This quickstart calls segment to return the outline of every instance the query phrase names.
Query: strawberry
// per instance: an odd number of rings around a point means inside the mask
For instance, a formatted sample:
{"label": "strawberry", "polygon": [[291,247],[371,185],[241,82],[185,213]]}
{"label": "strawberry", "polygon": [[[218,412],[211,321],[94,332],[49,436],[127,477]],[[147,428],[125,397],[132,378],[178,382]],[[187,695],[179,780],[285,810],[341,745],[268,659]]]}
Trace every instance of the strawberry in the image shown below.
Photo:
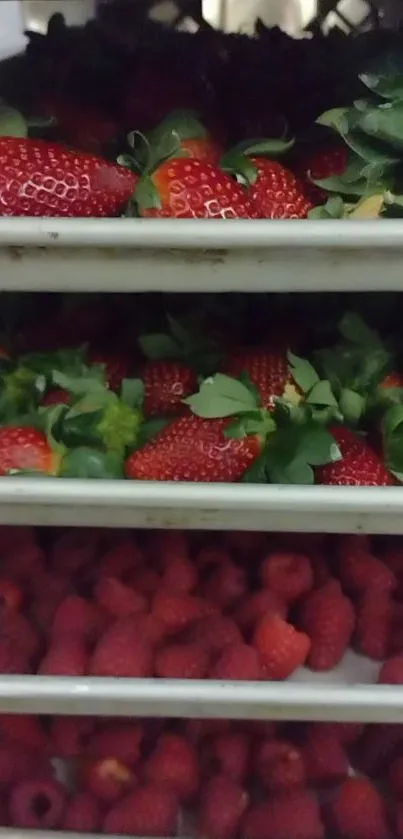
{"label": "strawberry", "polygon": [[178,802],[176,797],[167,787],[147,784],[131,792],[116,803],[106,815],[102,831],[108,834],[122,834],[147,837],[166,837],[176,835],[178,812]]}
{"label": "strawberry", "polygon": [[394,371],[387,374],[381,381],[378,385],[378,388],[383,389],[403,388],[403,374],[397,371]]}
{"label": "strawberry", "polygon": [[186,365],[178,361],[150,360],[145,365],[140,374],[144,384],[144,398],[143,409],[146,417],[158,415],[170,415],[184,412],[184,406],[181,401],[197,389],[197,378],[194,372]]}
{"label": "strawberry", "polygon": [[310,649],[310,639],[305,633],[297,631],[293,626],[279,617],[270,615],[263,618],[257,625],[254,636],[254,644],[260,655],[267,678],[274,680],[286,679],[299,667],[304,664]]}
{"label": "strawberry", "polygon": [[208,163],[214,166],[217,166],[222,153],[222,149],[216,141],[208,137],[203,138],[191,138],[181,140],[180,147],[183,156],[194,159],[200,160]]}
{"label": "strawberry", "polygon": [[18,471],[37,472],[55,476],[59,473],[61,465],[61,455],[52,449],[45,435],[36,429],[26,426],[5,426],[0,429],[0,475],[6,475]]}
{"label": "strawberry", "polygon": [[305,192],[308,198],[315,204],[325,203],[328,197],[328,193],[312,182],[342,175],[347,167],[349,154],[348,147],[340,144],[334,144],[332,145],[323,147],[311,152],[299,160],[294,170],[302,181],[304,185]]}
{"label": "strawberry", "polygon": [[322,671],[330,670],[338,664],[348,647],[354,628],[354,609],[349,599],[343,595],[340,585],[336,580],[330,580],[321,587],[315,590],[310,594],[302,605],[300,618],[302,628],[309,634],[311,641],[311,645],[308,657],[308,664],[313,670]]}
{"label": "strawberry", "polygon": [[302,396],[301,392],[293,378],[285,353],[274,350],[239,348],[229,354],[222,367],[222,372],[229,376],[238,377],[245,371],[253,385],[257,388],[263,405],[269,410],[274,410],[276,398],[287,396],[292,389],[293,397],[299,400]]}
{"label": "strawberry", "polygon": [[69,404],[71,398],[69,393],[61,388],[53,388],[48,391],[41,401],[41,405],[45,407],[54,405],[63,404]]}
{"label": "strawberry", "polygon": [[119,214],[131,197],[138,178],[129,170],[92,155],[70,151],[56,144],[41,140],[9,137],[1,137],[0,142],[0,164],[4,179],[0,186],[1,214],[5,216],[70,217],[107,217]]}
{"label": "strawberry", "polygon": [[308,212],[314,207],[306,196],[302,184],[292,172],[278,162],[260,157],[251,157],[250,160],[256,170],[256,177],[253,183],[249,185],[247,192],[253,206],[261,218],[276,219],[303,219],[307,217]]}
{"label": "strawberry", "polygon": [[57,123],[56,131],[65,142],[80,150],[95,154],[101,154],[103,147],[112,142],[119,133],[119,127],[117,123],[102,113],[88,107],[82,108],[73,102],[63,100],[56,97],[48,97],[40,103],[41,111],[45,116],[54,117]]}
{"label": "strawberry", "polygon": [[395,480],[384,465],[381,459],[372,449],[364,439],[346,427],[340,426],[331,426],[330,431],[341,451],[342,459],[321,467],[316,470],[317,483],[328,485],[376,486],[389,486],[395,484]]}
{"label": "strawberry", "polygon": [[152,174],[141,179],[136,190],[136,199],[140,216],[158,218],[168,217],[181,218],[254,218],[258,216],[242,187],[228,175],[210,164],[199,160],[183,158],[164,161]]}
{"label": "strawberry", "polygon": [[223,419],[207,420],[193,415],[179,418],[174,420],[141,448],[133,452],[126,461],[125,470],[127,478],[141,480],[226,482],[238,481],[262,452],[263,443],[261,438],[257,433],[236,439],[224,436],[230,421]]}
{"label": "strawberry", "polygon": [[108,350],[94,349],[89,350],[88,359],[91,364],[100,365],[104,367],[105,380],[109,388],[114,391],[119,391],[123,380],[129,376],[130,368],[129,358],[123,352],[113,352]]}
{"label": "strawberry", "polygon": [[371,781],[363,777],[349,777],[340,786],[330,806],[331,820],[337,835],[351,839],[385,839],[389,834],[386,811],[386,805],[381,795]]}

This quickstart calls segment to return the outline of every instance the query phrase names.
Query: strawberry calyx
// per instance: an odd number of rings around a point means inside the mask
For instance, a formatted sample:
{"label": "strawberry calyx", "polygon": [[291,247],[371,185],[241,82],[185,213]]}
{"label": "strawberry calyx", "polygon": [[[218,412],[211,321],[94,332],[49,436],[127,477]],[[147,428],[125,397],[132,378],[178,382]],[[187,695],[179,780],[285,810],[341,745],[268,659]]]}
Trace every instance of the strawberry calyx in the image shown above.
{"label": "strawberry calyx", "polygon": [[222,355],[216,343],[196,329],[189,327],[184,323],[167,314],[169,332],[153,333],[141,335],[138,340],[141,349],[145,357],[150,360],[173,360],[182,362],[199,374],[208,375],[216,370],[222,359]]}
{"label": "strawberry calyx", "polygon": [[374,194],[361,198],[357,203],[345,203],[343,199],[340,195],[335,195],[328,199],[326,203],[315,207],[309,211],[308,218],[315,219],[333,220],[337,218],[354,220],[365,219],[379,219],[385,210],[388,203],[387,193],[383,194],[373,193]]}
{"label": "strawberry calyx", "polygon": [[236,177],[239,183],[246,186],[253,185],[257,179],[258,171],[251,158],[253,156],[266,157],[270,159],[286,154],[293,146],[295,142],[293,138],[288,139],[280,138],[259,138],[261,139],[243,141],[231,149],[223,155],[220,161],[220,166],[226,173]]}
{"label": "strawberry calyx", "polygon": [[381,424],[382,446],[386,468],[395,476],[399,482],[403,483],[403,405],[394,405],[387,410],[382,419]]}

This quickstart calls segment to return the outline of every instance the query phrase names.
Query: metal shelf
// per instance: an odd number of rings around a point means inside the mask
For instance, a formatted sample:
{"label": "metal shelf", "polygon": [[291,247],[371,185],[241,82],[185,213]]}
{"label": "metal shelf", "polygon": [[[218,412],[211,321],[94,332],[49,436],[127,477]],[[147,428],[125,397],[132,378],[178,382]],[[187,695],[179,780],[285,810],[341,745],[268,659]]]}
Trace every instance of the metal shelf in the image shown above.
{"label": "metal shelf", "polygon": [[403,286],[402,274],[403,254],[403,220],[365,221],[250,221],[102,219],[4,219],[0,220],[0,290],[115,292],[173,291],[178,292],[244,291],[259,292],[402,290]]}
{"label": "metal shelf", "polygon": [[357,532],[403,534],[403,487],[384,488],[222,484],[207,484],[53,479],[49,478],[10,478],[0,478],[0,524],[20,524],[66,526],[128,527],[305,532]]}

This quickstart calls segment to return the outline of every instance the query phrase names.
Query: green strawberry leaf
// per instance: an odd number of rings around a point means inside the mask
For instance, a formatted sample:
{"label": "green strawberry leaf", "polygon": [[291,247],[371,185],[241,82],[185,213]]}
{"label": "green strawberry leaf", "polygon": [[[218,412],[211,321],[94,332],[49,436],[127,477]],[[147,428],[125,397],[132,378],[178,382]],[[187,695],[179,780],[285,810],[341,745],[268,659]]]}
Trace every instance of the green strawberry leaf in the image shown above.
{"label": "green strawberry leaf", "polygon": [[347,133],[349,129],[349,124],[348,117],[351,109],[348,107],[338,107],[327,111],[320,115],[316,120],[317,124],[331,129],[341,134]]}
{"label": "green strawberry leaf", "polygon": [[340,410],[346,422],[353,425],[357,424],[365,412],[366,408],[366,400],[362,395],[348,388],[343,388],[340,393],[339,404]]}
{"label": "green strawberry leaf", "polygon": [[304,393],[306,393],[312,389],[319,381],[319,376],[310,362],[293,354],[291,351],[287,351],[287,357],[291,373],[294,380]]}
{"label": "green strawberry leaf", "polygon": [[351,311],[344,314],[338,325],[338,329],[343,338],[354,344],[365,345],[371,347],[382,345],[382,343],[378,332],[370,328],[365,322],[361,316]]}
{"label": "green strawberry leaf", "polygon": [[66,375],[57,371],[53,372],[52,380],[55,385],[62,388],[75,397],[82,397],[80,404],[80,410],[88,410],[96,403],[97,408],[105,405],[117,399],[116,394],[109,391],[105,384],[96,375],[94,376],[91,369],[86,376],[76,377]]}
{"label": "green strawberry leaf", "polygon": [[221,159],[220,164],[220,168],[228,174],[235,176],[239,183],[246,185],[253,185],[257,178],[258,172],[256,167],[250,159],[249,157],[235,150],[226,153]]}
{"label": "green strawberry leaf", "polygon": [[139,345],[144,355],[151,360],[159,360],[163,359],[174,360],[183,360],[183,349],[172,335],[161,333],[154,333],[140,336],[138,340]]}
{"label": "green strawberry leaf", "polygon": [[318,406],[322,406],[337,407],[338,403],[333,393],[330,382],[327,380],[321,380],[314,385],[309,392],[306,398],[306,403]]}
{"label": "green strawberry leaf", "polygon": [[333,436],[324,428],[311,423],[302,428],[298,444],[298,453],[300,458],[304,458],[311,466],[319,466],[338,461],[342,456],[339,448]]}
{"label": "green strawberry leaf", "polygon": [[142,423],[139,430],[137,438],[134,445],[129,447],[131,451],[142,448],[148,441],[153,439],[158,434],[171,422],[171,418],[161,417],[156,417]]}
{"label": "green strawberry leaf", "polygon": [[330,219],[343,218],[345,214],[345,205],[343,200],[339,194],[328,199],[325,205],[320,205],[309,211],[308,217],[314,219]]}
{"label": "green strawberry leaf", "polygon": [[[56,371],[69,376],[78,377],[84,373],[88,373],[89,369],[85,361],[86,347],[81,347],[72,349],[64,349],[53,352],[37,353],[32,353],[24,355],[20,357],[20,365],[27,369],[52,379],[53,372]],[[91,367],[91,374],[94,378],[98,377],[100,381],[104,381],[102,369],[95,365]]]}
{"label": "green strawberry leaf", "polygon": [[8,106],[4,103],[0,103],[0,136],[7,137],[24,138],[28,138],[28,129],[27,122],[19,111],[13,108]]}
{"label": "green strawberry leaf", "polygon": [[242,439],[246,436],[255,434],[270,433],[274,432],[276,428],[276,423],[270,414],[263,418],[255,413],[249,416],[246,414],[238,418],[225,429],[224,436],[230,438]]}
{"label": "green strawberry leaf", "polygon": [[267,473],[273,483],[295,483],[310,484],[314,483],[314,473],[312,467],[323,465],[341,459],[341,453],[332,435],[324,428],[312,422],[307,422],[306,426],[290,426],[279,429],[268,439],[269,443],[267,447]]}
{"label": "green strawberry leaf", "polygon": [[385,440],[392,438],[397,433],[402,436],[402,442],[403,440],[403,407],[399,405],[394,405],[385,414],[382,420],[381,427],[382,433]]}
{"label": "green strawberry leaf", "polygon": [[144,394],[144,385],[141,379],[123,379],[120,391],[120,397],[122,402],[133,409],[141,409],[143,404]]}
{"label": "green strawberry leaf", "polygon": [[255,484],[266,483],[269,481],[269,476],[267,466],[268,466],[266,452],[264,451],[253,463],[249,469],[244,474],[241,479],[241,483],[251,483]]}
{"label": "green strawberry leaf", "polygon": [[195,415],[204,418],[224,418],[258,409],[254,394],[241,381],[222,374],[218,373],[214,376],[203,381],[198,393],[183,400],[184,404],[187,404]]}
{"label": "green strawberry leaf", "polygon": [[295,144],[295,139],[293,138],[286,139],[282,138],[256,138],[258,139],[247,140],[240,142],[234,148],[230,150],[229,155],[233,152],[237,152],[248,156],[253,155],[274,157],[278,155],[284,154],[290,150]]}
{"label": "green strawberry leaf", "polygon": [[173,134],[179,142],[183,140],[190,139],[204,138],[208,137],[208,132],[201,122],[196,112],[178,109],[173,111],[152,131],[148,135],[148,139],[151,145],[159,140],[168,134]]}
{"label": "green strawberry leaf", "polygon": [[162,203],[158,192],[150,176],[144,175],[139,181],[135,190],[135,201],[141,210],[152,209],[161,209]]}
{"label": "green strawberry leaf", "polygon": [[394,387],[390,388],[378,387],[375,398],[375,403],[384,407],[389,407],[393,405],[403,405],[403,387]]}
{"label": "green strawberry leaf", "polygon": [[120,479],[124,477],[122,458],[117,454],[113,452],[105,452],[85,446],[81,446],[67,453],[63,462],[62,473],[62,477],[67,478],[110,479]]}
{"label": "green strawberry leaf", "polygon": [[100,442],[98,431],[98,427],[103,417],[103,410],[95,410],[84,412],[71,408],[63,415],[60,434],[63,442],[68,448],[72,448],[101,443]]}
{"label": "green strawberry leaf", "polygon": [[403,152],[403,102],[397,101],[392,102],[388,102],[382,105],[370,105],[369,103],[363,112],[358,124],[359,129],[369,136],[386,143],[399,152]]}

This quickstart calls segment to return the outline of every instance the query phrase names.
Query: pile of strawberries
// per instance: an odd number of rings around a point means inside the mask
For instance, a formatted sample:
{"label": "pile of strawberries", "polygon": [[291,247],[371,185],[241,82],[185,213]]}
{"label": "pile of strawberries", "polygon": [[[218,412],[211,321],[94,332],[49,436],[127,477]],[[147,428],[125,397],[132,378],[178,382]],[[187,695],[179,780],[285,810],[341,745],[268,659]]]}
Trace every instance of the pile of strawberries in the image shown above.
{"label": "pile of strawberries", "polygon": [[256,533],[194,534],[174,531],[128,532],[69,530],[48,534],[21,528],[3,528],[0,532],[0,592],[2,604],[0,615],[0,673],[35,673],[51,676],[84,676],[237,680],[284,680],[304,664],[315,671],[328,672],[339,663],[350,646],[363,655],[383,663],[378,680],[384,683],[403,684],[403,546],[401,540],[374,543],[366,536],[331,537],[299,534],[268,535]]}
{"label": "pile of strawberries", "polygon": [[343,839],[401,839],[403,835],[403,726],[320,723],[308,724],[214,720],[111,720],[86,717],[57,717],[50,719],[8,715],[0,717],[0,825],[19,828],[160,837],[185,835],[216,839],[322,839],[330,831]]}

